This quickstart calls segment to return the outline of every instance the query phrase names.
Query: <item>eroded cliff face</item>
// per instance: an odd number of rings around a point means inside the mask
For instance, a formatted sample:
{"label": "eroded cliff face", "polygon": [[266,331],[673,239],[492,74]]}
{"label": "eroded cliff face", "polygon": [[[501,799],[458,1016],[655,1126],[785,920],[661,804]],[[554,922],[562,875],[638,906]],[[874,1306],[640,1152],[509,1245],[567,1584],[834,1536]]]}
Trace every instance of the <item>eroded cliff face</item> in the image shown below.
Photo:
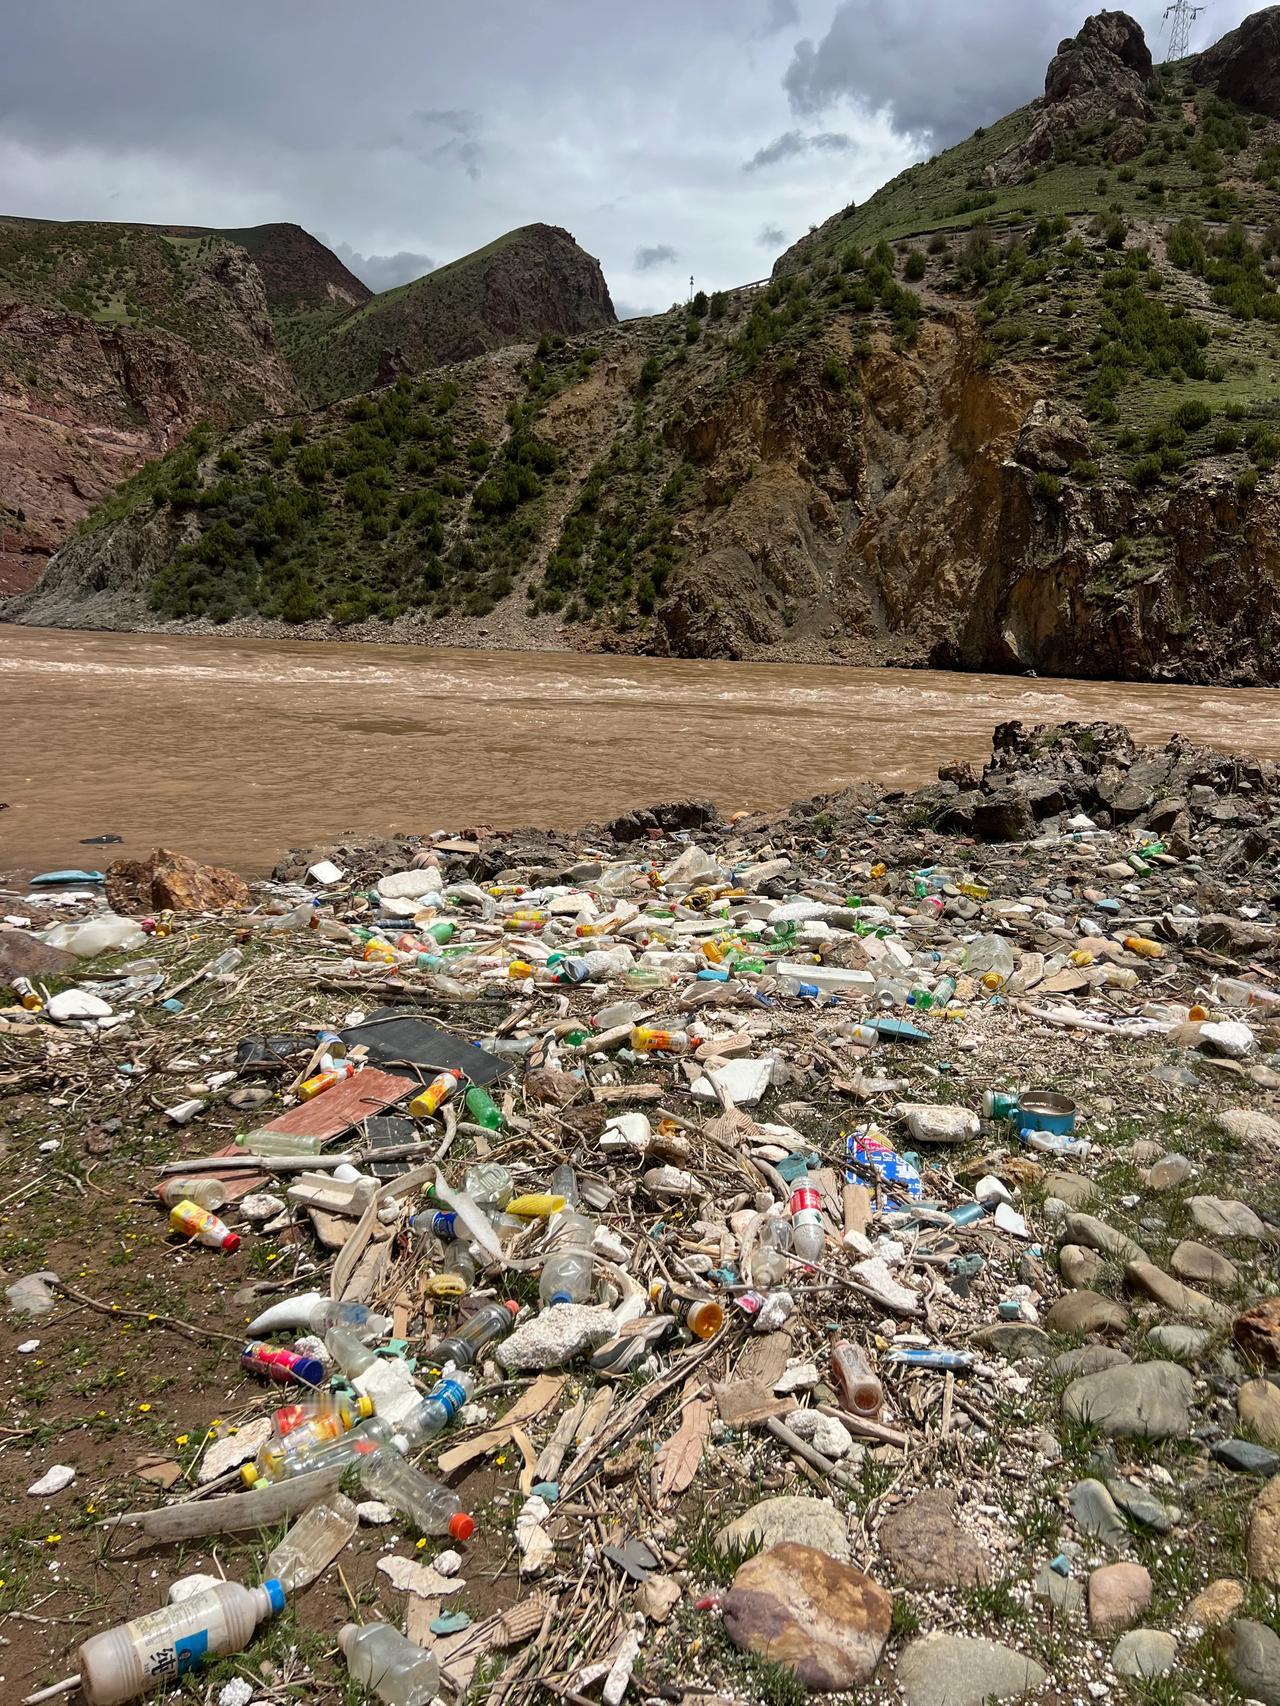
{"label": "eroded cliff face", "polygon": [[140,293],[173,291],[170,303],[139,303],[138,319],[149,311],[171,317],[187,334],[153,323],[115,323],[54,303],[24,299],[0,284],[0,592],[18,593],[36,583],[47,561],[91,509],[141,465],[171,448],[200,419],[225,428],[255,417],[295,409],[301,397],[278,352],[261,278],[247,254],[233,245],[210,240],[184,267],[141,274]]}

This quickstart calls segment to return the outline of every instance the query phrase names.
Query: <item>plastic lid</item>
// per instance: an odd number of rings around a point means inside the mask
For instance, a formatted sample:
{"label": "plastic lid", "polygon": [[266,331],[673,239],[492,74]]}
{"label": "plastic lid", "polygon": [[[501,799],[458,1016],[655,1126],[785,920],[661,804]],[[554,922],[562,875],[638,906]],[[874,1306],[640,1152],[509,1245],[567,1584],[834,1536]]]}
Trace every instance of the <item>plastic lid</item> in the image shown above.
{"label": "plastic lid", "polygon": [[559,1291],[552,1294],[550,1300],[550,1304],[555,1305],[569,1303],[573,1301],[571,1294],[567,1291]]}
{"label": "plastic lid", "polygon": [[371,1416],[375,1408],[374,1401],[368,1395],[359,1395],[355,1405],[356,1414],[363,1418]]}
{"label": "plastic lid", "polygon": [[448,1526],[449,1537],[459,1541],[467,1541],[475,1531],[476,1526],[473,1516],[460,1511],[450,1518]]}
{"label": "plastic lid", "polygon": [[350,1647],[362,1632],[362,1626],[350,1623],[342,1627],[338,1635],[338,1643],[345,1656],[349,1653]]}
{"label": "plastic lid", "polygon": [[242,1239],[240,1235],[230,1231],[222,1242],[221,1247],[225,1253],[233,1253],[241,1247]]}
{"label": "plastic lid", "polygon": [[513,1318],[519,1313],[521,1306],[517,1300],[509,1299],[504,1301],[503,1305],[511,1314]]}
{"label": "plastic lid", "polygon": [[251,1488],[256,1486],[260,1477],[257,1468],[252,1464],[246,1464],[241,1467],[241,1477],[246,1486]]}
{"label": "plastic lid", "polygon": [[272,1612],[277,1613],[284,1609],[286,1601],[285,1589],[280,1581],[275,1578],[269,1578],[261,1584],[268,1595]]}

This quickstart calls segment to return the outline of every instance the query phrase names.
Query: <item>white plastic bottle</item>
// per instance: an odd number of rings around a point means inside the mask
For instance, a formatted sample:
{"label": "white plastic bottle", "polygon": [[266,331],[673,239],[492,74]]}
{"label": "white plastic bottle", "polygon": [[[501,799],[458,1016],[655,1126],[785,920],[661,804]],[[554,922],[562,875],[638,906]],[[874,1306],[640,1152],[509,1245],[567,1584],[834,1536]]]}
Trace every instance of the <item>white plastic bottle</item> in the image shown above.
{"label": "white plastic bottle", "polygon": [[169,1605],[85,1640],[77,1653],[82,1693],[87,1706],[114,1706],[170,1684],[212,1658],[244,1650],[260,1622],[284,1609],[286,1593],[278,1580],[270,1579],[255,1590],[233,1582],[221,1582],[175,1605]]}
{"label": "white plastic bottle", "polygon": [[362,1627],[354,1624],[344,1625],[339,1634],[339,1642],[352,1677],[363,1684],[387,1706],[429,1706],[439,1688],[439,1666],[436,1658],[388,1624],[376,1623]]}
{"label": "white plastic bottle", "polygon": [[540,1298],[544,1305],[585,1301],[591,1293],[594,1266],[593,1243],[595,1224],[587,1217],[566,1211],[558,1218],[552,1249],[544,1264],[539,1284]]}
{"label": "white plastic bottle", "polygon": [[791,1221],[792,1247],[796,1255],[806,1262],[817,1262],[825,1251],[825,1232],[819,1192],[811,1185],[807,1173],[798,1175],[793,1183],[789,1203]]}

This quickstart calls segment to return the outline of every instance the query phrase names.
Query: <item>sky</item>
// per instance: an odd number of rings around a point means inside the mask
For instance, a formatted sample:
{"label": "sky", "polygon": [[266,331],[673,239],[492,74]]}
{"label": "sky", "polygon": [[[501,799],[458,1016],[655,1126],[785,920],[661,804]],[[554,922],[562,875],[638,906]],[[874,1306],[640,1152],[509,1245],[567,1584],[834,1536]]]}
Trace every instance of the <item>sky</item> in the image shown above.
{"label": "sky", "polygon": [[[690,277],[707,290],[758,280],[796,237],[912,164],[1039,94],[1054,49],[1095,8],[1068,0],[658,0],[623,7],[596,0],[483,0],[447,7],[431,0],[35,0],[7,7],[0,70],[0,213],[226,226],[293,220],[323,239],[375,290],[402,282],[534,220],[563,226],[602,263],[620,316],[661,310],[686,297]],[[1216,0],[1194,26],[1192,50],[1205,47],[1260,4]],[[1161,60],[1163,0],[1130,5]]]}

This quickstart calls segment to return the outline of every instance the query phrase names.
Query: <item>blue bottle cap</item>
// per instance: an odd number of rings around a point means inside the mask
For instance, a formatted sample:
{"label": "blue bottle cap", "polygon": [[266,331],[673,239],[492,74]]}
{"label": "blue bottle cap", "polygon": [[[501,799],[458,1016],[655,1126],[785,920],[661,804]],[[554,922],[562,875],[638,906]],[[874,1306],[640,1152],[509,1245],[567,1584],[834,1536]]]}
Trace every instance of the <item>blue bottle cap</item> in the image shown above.
{"label": "blue bottle cap", "polygon": [[262,1585],[268,1595],[272,1612],[279,1613],[284,1609],[286,1601],[285,1591],[280,1581],[275,1578],[268,1578]]}

